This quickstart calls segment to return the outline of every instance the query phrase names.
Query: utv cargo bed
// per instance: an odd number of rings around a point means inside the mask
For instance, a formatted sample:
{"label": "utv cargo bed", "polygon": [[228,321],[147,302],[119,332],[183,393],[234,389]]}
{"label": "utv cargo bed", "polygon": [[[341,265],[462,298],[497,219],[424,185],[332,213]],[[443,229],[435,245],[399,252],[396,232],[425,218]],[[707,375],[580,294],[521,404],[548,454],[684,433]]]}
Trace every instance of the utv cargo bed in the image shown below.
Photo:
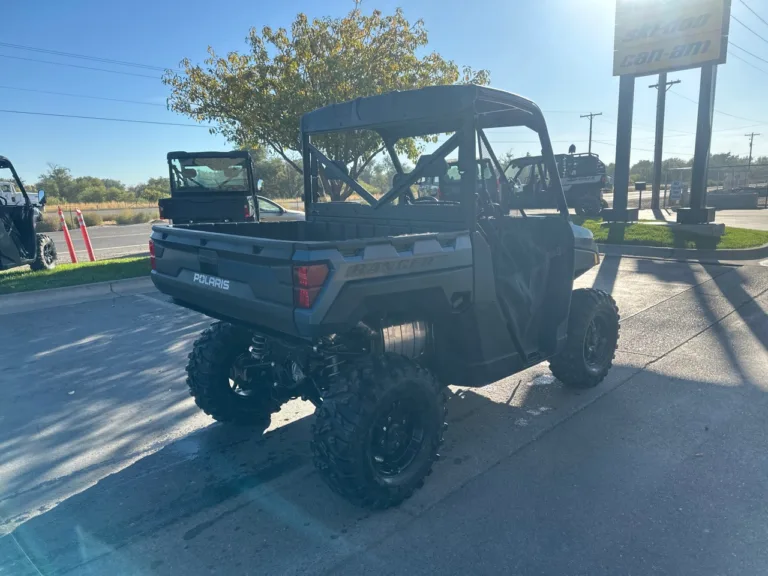
{"label": "utv cargo bed", "polygon": [[[294,222],[175,226],[155,225],[151,238],[153,257],[152,279],[158,289],[190,308],[223,320],[234,320],[265,330],[302,338],[313,338],[335,332],[360,316],[362,308],[374,306],[376,297],[395,299],[398,293],[421,294],[427,306],[448,306],[454,291],[472,291],[472,248],[467,232],[424,233],[363,238],[356,232],[348,230],[353,239],[344,239],[344,228],[324,223]],[[299,270],[317,264],[326,276],[318,286],[308,286],[309,307],[302,307],[300,300],[304,295],[295,277]],[[342,289],[344,306],[334,305]]]}

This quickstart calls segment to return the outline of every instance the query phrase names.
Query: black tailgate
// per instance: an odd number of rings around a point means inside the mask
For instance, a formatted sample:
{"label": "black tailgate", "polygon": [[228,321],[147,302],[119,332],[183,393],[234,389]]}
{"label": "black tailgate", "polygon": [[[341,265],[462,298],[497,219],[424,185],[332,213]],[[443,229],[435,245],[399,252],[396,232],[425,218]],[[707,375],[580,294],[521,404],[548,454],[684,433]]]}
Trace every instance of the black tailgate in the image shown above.
{"label": "black tailgate", "polygon": [[210,232],[158,225],[153,227],[152,239],[155,246],[155,268],[151,277],[159,290],[211,316],[287,333],[296,334],[293,312],[292,258],[294,250],[293,242]]}
{"label": "black tailgate", "polygon": [[165,198],[159,201],[159,209],[161,218],[177,223],[234,222],[240,222],[252,219],[247,197],[242,195],[217,195],[213,197],[209,195],[198,197],[193,196]]}

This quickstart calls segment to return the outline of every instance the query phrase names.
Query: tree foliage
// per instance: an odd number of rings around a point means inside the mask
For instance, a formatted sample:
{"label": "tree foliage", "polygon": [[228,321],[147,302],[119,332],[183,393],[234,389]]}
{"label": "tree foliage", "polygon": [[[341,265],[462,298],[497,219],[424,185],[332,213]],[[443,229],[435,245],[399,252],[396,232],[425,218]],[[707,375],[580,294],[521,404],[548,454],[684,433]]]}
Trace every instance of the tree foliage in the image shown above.
{"label": "tree foliage", "polygon": [[[334,103],[396,90],[406,90],[432,85],[467,83],[488,84],[489,72],[459,66],[435,53],[419,55],[428,44],[428,35],[423,21],[409,22],[400,8],[390,17],[378,11],[366,16],[356,9],[341,18],[319,18],[310,21],[304,13],[297,16],[290,29],[264,27],[260,31],[251,28],[248,40],[250,51],[219,56],[210,46],[204,65],[193,64],[188,58],[181,62],[182,73],[167,72],[163,80],[171,89],[169,108],[199,121],[215,123],[212,132],[219,133],[241,148],[267,147],[295,169],[301,171],[296,159],[301,147],[299,128],[300,117],[306,112]],[[351,176],[356,178],[382,149],[377,135],[368,132],[318,137],[314,143],[325,155],[349,164]],[[419,149],[415,141],[402,141],[397,151],[415,160]]]}
{"label": "tree foliage", "polygon": [[146,182],[129,188],[119,180],[109,178],[105,179],[89,176],[73,177],[68,168],[54,164],[49,164],[46,172],[40,175],[34,188],[38,190],[45,190],[49,199],[70,203],[82,202],[87,203],[112,202],[155,202],[161,198],[170,195],[170,183],[168,177],[151,178]]}

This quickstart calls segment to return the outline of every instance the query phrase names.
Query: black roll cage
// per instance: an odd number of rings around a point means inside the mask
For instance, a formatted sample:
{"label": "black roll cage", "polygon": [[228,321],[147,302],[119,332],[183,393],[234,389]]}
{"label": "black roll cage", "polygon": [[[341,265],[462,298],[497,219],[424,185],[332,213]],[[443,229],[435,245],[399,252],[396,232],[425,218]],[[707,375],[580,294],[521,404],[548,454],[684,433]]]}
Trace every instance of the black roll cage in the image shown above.
{"label": "black roll cage", "polygon": [[199,190],[191,191],[186,190],[182,192],[176,187],[173,160],[181,160],[197,158],[221,158],[242,159],[247,160],[246,165],[247,175],[249,183],[249,189],[241,191],[235,190],[226,191],[233,194],[241,194],[244,196],[252,195],[256,196],[258,191],[257,182],[253,168],[253,161],[250,152],[243,150],[235,150],[226,152],[217,151],[197,152],[174,151],[167,154],[167,159],[169,170],[171,193],[192,194],[190,195],[210,193],[211,190],[203,188]]}
{"label": "black roll cage", "polygon": [[[511,191],[510,185],[484,131],[488,128],[524,126],[538,133],[546,169],[554,176],[551,180],[561,215],[567,219],[569,215],[551,142],[543,115],[534,103],[522,97],[500,90],[470,85],[436,86],[402,92],[397,91],[328,106],[303,115],[301,123],[305,210],[308,217],[313,214],[313,206],[319,196],[318,165],[323,165],[327,175],[346,184],[370,205],[370,217],[374,217],[379,209],[401,195],[420,179],[435,162],[445,159],[450,153],[459,147],[459,170],[461,174],[461,205],[468,228],[474,229],[477,217],[477,204],[475,200],[477,148],[484,145],[505,186]],[[312,136],[356,130],[370,130],[379,134],[398,174],[406,176],[377,200],[347,173],[346,168],[326,157],[312,142]],[[395,150],[395,143],[402,138],[451,133],[451,137],[434,151],[427,162],[419,163],[413,171],[405,174]],[[334,211],[332,206],[326,206],[323,211],[326,215]]]}

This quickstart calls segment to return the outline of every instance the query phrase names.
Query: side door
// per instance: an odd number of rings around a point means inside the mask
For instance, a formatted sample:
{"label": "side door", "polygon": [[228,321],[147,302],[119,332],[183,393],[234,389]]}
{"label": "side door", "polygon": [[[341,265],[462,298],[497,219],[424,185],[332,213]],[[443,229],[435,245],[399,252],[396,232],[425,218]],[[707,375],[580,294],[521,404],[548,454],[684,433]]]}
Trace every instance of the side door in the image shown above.
{"label": "side door", "polygon": [[265,222],[281,220],[284,214],[284,209],[277,204],[263,197],[257,197],[259,212],[259,220]]}

